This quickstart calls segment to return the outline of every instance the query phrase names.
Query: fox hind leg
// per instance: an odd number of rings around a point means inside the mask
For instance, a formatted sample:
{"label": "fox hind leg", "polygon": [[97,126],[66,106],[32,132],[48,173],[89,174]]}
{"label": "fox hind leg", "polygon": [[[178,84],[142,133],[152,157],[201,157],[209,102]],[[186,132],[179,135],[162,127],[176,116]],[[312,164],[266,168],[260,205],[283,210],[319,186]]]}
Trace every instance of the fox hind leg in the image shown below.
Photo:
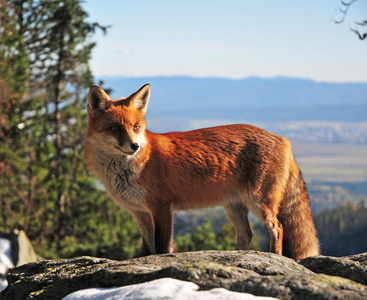
{"label": "fox hind leg", "polygon": [[248,219],[248,210],[247,206],[241,203],[231,203],[224,206],[227,216],[230,221],[234,227],[236,232],[236,250],[248,250],[253,235],[250,226]]}
{"label": "fox hind leg", "polygon": [[265,225],[268,231],[270,239],[270,252],[277,254],[282,255],[283,241],[283,227],[282,223],[278,219],[279,209],[282,204],[283,198],[283,194],[281,186],[281,182],[278,180],[270,181],[271,185],[269,184],[263,184],[259,190],[255,193],[251,194],[250,198],[252,202],[258,204],[252,206],[252,211]]}
{"label": "fox hind leg", "polygon": [[283,227],[281,223],[278,219],[279,208],[282,199],[281,194],[273,192],[266,195],[262,197],[260,209],[260,213],[259,217],[264,223],[269,233],[270,241],[270,251],[276,254],[282,255],[283,237]]}
{"label": "fox hind leg", "polygon": [[282,224],[278,221],[277,217],[270,214],[265,217],[265,218],[264,222],[266,226],[269,233],[270,239],[270,251],[277,254],[282,255],[283,230],[283,228]]}

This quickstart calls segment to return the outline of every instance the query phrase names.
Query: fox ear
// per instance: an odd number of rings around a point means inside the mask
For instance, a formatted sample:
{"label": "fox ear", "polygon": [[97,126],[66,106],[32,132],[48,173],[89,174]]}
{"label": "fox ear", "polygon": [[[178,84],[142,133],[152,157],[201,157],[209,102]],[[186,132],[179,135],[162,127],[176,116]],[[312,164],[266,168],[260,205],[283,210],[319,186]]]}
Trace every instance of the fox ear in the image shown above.
{"label": "fox ear", "polygon": [[146,84],[135,93],[134,94],[130,96],[130,101],[129,106],[137,110],[143,115],[145,115],[147,111],[147,107],[149,102],[151,90],[149,84]]}
{"label": "fox ear", "polygon": [[108,107],[108,101],[111,100],[110,98],[101,87],[95,84],[91,86],[88,96],[88,105],[89,107],[92,111],[96,110],[103,111],[107,109]]}

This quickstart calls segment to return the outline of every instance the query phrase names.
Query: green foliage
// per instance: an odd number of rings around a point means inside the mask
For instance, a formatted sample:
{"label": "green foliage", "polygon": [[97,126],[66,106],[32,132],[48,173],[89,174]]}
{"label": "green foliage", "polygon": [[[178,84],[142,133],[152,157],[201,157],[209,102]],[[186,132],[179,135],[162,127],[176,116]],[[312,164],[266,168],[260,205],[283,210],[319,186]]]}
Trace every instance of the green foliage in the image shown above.
{"label": "green foliage", "polygon": [[192,236],[192,240],[193,244],[196,249],[194,250],[210,250],[222,247],[216,243],[216,235],[212,230],[212,225],[209,219],[206,219],[203,225],[198,227],[195,235]]}
{"label": "green foliage", "polygon": [[[194,234],[188,233],[180,236],[176,236],[174,241],[177,251],[178,252],[182,252],[204,250],[234,250],[236,242],[236,234],[232,224],[228,223],[222,226],[221,230],[217,233],[213,231],[211,222],[209,218],[206,218],[202,226],[198,226],[196,231]],[[251,243],[249,249],[254,250],[260,250],[259,241],[259,237],[254,231],[254,235]]]}
{"label": "green foliage", "polygon": [[2,42],[0,46],[0,230],[11,230],[16,227],[24,229],[40,255],[48,258],[65,257],[86,254],[92,254],[119,259],[132,257],[141,243],[138,228],[134,220],[127,212],[120,210],[106,194],[97,187],[93,176],[89,173],[83,154],[84,138],[87,119],[86,108],[88,88],[94,81],[89,66],[89,62],[94,44],[88,40],[98,28],[105,31],[106,27],[86,21],[87,15],[77,0],[50,1],[24,0],[20,1],[0,0],[0,36]]}
{"label": "green foliage", "polygon": [[[6,1],[0,0],[0,38],[1,42],[0,47],[0,228],[5,229],[6,225],[16,227],[18,219],[23,220],[26,218],[24,214],[24,204],[27,193],[27,185],[22,179],[23,174],[27,171],[26,157],[28,153],[27,144],[27,136],[22,134],[22,118],[29,104],[25,99],[26,87],[29,76],[28,67],[27,54],[24,49],[24,44],[22,35],[17,32],[17,17]],[[12,199],[11,203],[8,199]]]}

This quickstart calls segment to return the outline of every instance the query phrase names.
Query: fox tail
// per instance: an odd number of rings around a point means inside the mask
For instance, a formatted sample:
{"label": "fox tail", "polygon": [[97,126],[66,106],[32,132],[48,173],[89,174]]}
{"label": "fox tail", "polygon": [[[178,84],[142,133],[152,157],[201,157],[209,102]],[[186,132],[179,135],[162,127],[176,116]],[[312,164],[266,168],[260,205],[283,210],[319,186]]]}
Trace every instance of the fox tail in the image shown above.
{"label": "fox tail", "polygon": [[320,251],[317,235],[312,218],[308,195],[305,183],[300,170],[297,168],[297,176],[290,176],[287,186],[288,193],[285,195],[284,203],[280,208],[278,218],[283,227],[283,255],[287,256],[296,260],[311,256],[319,255]]}

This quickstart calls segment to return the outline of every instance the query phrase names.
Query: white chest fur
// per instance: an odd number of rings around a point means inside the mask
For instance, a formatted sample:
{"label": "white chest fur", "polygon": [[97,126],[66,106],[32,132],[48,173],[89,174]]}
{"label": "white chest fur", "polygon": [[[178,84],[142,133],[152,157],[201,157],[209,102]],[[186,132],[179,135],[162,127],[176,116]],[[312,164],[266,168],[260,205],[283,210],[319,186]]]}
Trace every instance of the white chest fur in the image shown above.
{"label": "white chest fur", "polygon": [[111,196],[117,204],[128,209],[145,210],[145,192],[143,188],[135,183],[135,179],[139,176],[140,170],[133,170],[133,160],[121,155],[106,155],[100,152],[95,157],[96,164],[95,165],[95,169],[98,178],[104,185]]}

